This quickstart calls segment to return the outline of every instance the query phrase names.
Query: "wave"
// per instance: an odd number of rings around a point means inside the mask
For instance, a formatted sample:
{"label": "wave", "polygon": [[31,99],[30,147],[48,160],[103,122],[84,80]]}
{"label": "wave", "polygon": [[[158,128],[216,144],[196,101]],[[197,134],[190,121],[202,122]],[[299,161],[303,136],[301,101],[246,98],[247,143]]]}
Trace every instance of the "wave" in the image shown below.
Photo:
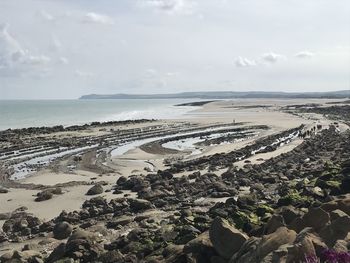
{"label": "wave", "polygon": [[115,114],[107,116],[101,119],[101,121],[122,121],[126,120],[147,119],[167,119],[180,118],[192,111],[199,108],[198,107],[188,106],[181,106],[183,107],[175,106],[164,106],[166,107],[151,108],[143,110],[139,110],[125,111]]}

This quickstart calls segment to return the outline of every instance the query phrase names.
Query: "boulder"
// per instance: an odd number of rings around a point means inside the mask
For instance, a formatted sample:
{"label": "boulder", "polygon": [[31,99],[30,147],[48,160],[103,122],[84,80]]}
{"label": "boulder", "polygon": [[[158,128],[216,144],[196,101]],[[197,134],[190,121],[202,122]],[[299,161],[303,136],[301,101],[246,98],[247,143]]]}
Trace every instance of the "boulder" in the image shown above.
{"label": "boulder", "polygon": [[331,201],[322,205],[321,208],[326,211],[329,212],[330,212],[337,209],[341,210],[349,215],[350,215],[350,194],[348,194],[343,198]]}
{"label": "boulder", "polygon": [[0,243],[4,242],[8,240],[8,238],[6,234],[5,232],[4,234],[4,232],[0,230]]}
{"label": "boulder", "polygon": [[327,247],[326,245],[317,234],[313,233],[312,232],[312,228],[305,228],[298,234],[294,243],[292,246],[288,246],[287,250],[288,252],[287,258],[287,262],[302,262],[305,260],[305,256],[315,255],[320,256],[321,254]]}
{"label": "boulder", "polygon": [[213,221],[209,230],[210,239],[215,249],[220,256],[224,258],[229,259],[241,248],[244,243],[248,238],[248,236],[228,223],[227,221],[217,216]]}
{"label": "boulder", "polygon": [[[20,251],[14,250],[16,251],[13,251],[12,255],[8,254],[6,256],[6,261],[3,257],[1,260],[1,262],[31,262],[36,263],[43,262],[43,256],[40,252],[32,250]],[[10,259],[7,258],[11,255]]]}
{"label": "boulder", "polygon": [[256,251],[257,255],[257,262],[259,262],[263,259],[270,253],[276,250],[281,246],[285,244],[291,244],[295,241],[296,237],[296,232],[285,227],[279,227],[274,233],[267,235],[263,236],[257,247]]}
{"label": "boulder", "polygon": [[198,254],[207,253],[212,250],[211,254],[215,254],[212,242],[210,241],[209,232],[207,231],[201,234],[197,237],[186,244],[183,249],[183,252],[187,254],[193,253],[194,254]]}
{"label": "boulder", "polygon": [[96,184],[87,191],[86,195],[97,195],[103,193],[103,188],[100,184]]}
{"label": "boulder", "polygon": [[253,237],[251,237],[245,242],[238,252],[234,254],[232,258],[230,259],[229,263],[245,263],[249,262],[254,263],[259,261],[256,260],[257,254],[256,255],[257,248],[258,246],[261,241],[261,238]]}
{"label": "boulder", "polygon": [[102,254],[101,254],[98,260],[98,262],[109,263],[121,263],[125,262],[125,259],[123,255],[120,251],[108,251]]}
{"label": "boulder", "polygon": [[100,256],[103,251],[103,247],[100,243],[97,237],[92,233],[83,230],[77,229],[73,233],[69,238],[66,244],[65,248],[65,252],[64,256],[67,257],[72,258],[81,262],[91,262]]}
{"label": "boulder", "polygon": [[135,212],[143,211],[149,209],[153,208],[153,205],[149,201],[141,199],[128,199],[128,200],[130,204],[130,208]]}
{"label": "boulder", "polygon": [[35,199],[36,202],[39,202],[48,200],[52,198],[53,197],[53,193],[52,192],[48,190],[44,190],[44,191],[38,193],[36,198]]}
{"label": "boulder", "polygon": [[134,217],[126,216],[122,216],[117,218],[116,218],[111,221],[108,221],[106,225],[108,229],[109,228],[114,228],[114,229],[118,227],[119,226],[124,226],[134,221]]}
{"label": "boulder", "polygon": [[195,262],[209,262],[208,258],[209,259],[214,256],[217,255],[215,250],[210,240],[208,230],[186,244],[183,249],[183,253],[184,253],[190,258],[190,262],[194,261]]}
{"label": "boulder", "polygon": [[334,245],[337,240],[341,240],[346,238],[346,237],[350,231],[350,217],[346,214],[334,220],[330,224],[326,226],[320,231],[320,235],[326,244],[330,247]]}
{"label": "boulder", "polygon": [[5,194],[9,192],[8,189],[1,187],[0,188],[0,194]]}
{"label": "boulder", "polygon": [[124,176],[120,176],[122,177],[119,177],[116,183],[118,186],[122,186],[126,181],[127,183],[127,178]]}
{"label": "boulder", "polygon": [[72,232],[73,228],[69,223],[65,222],[59,222],[54,226],[53,231],[54,238],[61,240],[69,237]]}
{"label": "boulder", "polygon": [[316,230],[318,230],[324,227],[330,220],[330,215],[326,211],[321,208],[310,208],[309,210],[302,218],[303,225],[306,227],[312,227]]}
{"label": "boulder", "polygon": [[65,243],[60,243],[51,253],[48,258],[47,258],[45,262],[48,263],[53,263],[58,261],[63,258],[64,258],[65,254],[65,250],[66,246]]}
{"label": "boulder", "polygon": [[270,234],[274,232],[280,227],[285,226],[284,219],[281,215],[273,215],[268,221],[266,225],[265,224],[264,233],[266,234]]}

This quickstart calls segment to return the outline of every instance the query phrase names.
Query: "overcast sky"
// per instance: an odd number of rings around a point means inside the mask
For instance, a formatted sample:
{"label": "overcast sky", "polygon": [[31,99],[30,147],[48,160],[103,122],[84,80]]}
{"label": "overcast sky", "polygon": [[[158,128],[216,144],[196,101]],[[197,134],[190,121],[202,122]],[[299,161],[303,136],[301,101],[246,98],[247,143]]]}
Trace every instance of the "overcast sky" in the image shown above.
{"label": "overcast sky", "polygon": [[97,93],[101,94],[122,93],[163,93],[189,91],[224,90],[238,91],[249,90],[282,91],[319,91],[350,89],[350,0],[158,0],[0,0],[0,99],[33,99],[76,98],[84,94]]}

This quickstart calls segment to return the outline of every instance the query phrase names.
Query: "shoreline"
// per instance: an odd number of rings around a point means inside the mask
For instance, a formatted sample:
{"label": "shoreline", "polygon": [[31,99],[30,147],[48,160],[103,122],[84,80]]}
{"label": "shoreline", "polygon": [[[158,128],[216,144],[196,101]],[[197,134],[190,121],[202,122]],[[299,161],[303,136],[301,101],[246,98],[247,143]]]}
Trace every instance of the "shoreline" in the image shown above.
{"label": "shoreline", "polygon": [[[0,156],[0,163],[11,166],[17,163],[28,163],[33,154],[45,156],[50,149],[57,149],[64,153],[64,147],[75,150],[88,145],[95,146],[76,153],[69,153],[46,163],[36,163],[29,167],[33,175],[14,181],[8,179],[2,170],[0,189],[7,189],[6,193],[0,194],[0,226],[6,222],[16,210],[25,207],[27,213],[39,218],[42,222],[54,222],[63,209],[68,213],[77,213],[94,198],[98,197],[110,202],[116,199],[124,199],[131,203],[135,200],[147,200],[153,208],[165,215],[170,214],[186,205],[186,199],[190,200],[191,206],[209,211],[218,203],[224,202],[231,197],[241,196],[249,190],[250,183],[241,179],[231,182],[219,191],[205,190],[198,192],[195,188],[206,189],[213,184],[202,185],[208,180],[221,189],[228,179],[223,180],[232,169],[244,173],[257,166],[265,167],[276,159],[291,158],[305,146],[305,140],[319,142],[315,139],[322,133],[328,134],[333,126],[342,134],[348,130],[347,120],[336,122],[316,112],[333,105],[326,104],[333,100],[316,100],[321,106],[306,107],[305,100],[288,101],[283,100],[221,101],[209,102],[182,119],[124,121],[120,122],[98,123],[65,129],[42,128],[34,129],[30,132],[26,129],[15,132],[15,136],[2,143],[7,145]],[[152,179],[139,189],[136,182],[144,182],[153,176],[161,176],[166,183],[177,184],[184,180],[184,185],[169,186],[168,190],[159,190],[155,185],[149,190],[150,185],[155,183]],[[173,203],[172,196],[183,186],[189,194],[179,203]],[[96,185],[103,190],[93,195],[86,194]],[[0,246],[6,250],[11,250],[11,237],[9,242]],[[116,182],[128,182],[131,180],[128,187]],[[24,235],[25,242],[32,242],[38,239],[27,239]],[[158,193],[167,198],[157,197]],[[315,104],[315,99],[307,102]],[[236,186],[227,190],[231,184]],[[127,214],[136,212],[128,210]],[[274,187],[270,184],[267,189]]]}

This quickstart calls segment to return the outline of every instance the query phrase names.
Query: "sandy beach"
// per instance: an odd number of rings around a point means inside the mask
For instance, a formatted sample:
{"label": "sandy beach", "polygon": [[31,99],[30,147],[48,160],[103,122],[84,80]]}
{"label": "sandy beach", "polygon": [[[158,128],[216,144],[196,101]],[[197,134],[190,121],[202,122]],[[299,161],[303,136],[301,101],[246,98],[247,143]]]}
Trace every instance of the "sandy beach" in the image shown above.
{"label": "sandy beach", "polygon": [[[214,101],[204,105],[178,119],[134,123],[91,126],[77,131],[63,131],[40,134],[26,135],[25,139],[29,145],[25,147],[35,153],[35,147],[42,147],[38,140],[45,142],[65,140],[71,143],[70,149],[84,149],[70,154],[65,154],[42,165],[32,165],[28,173],[26,166],[31,160],[25,154],[17,156],[14,160],[21,160],[23,165],[9,175],[2,175],[2,183],[8,192],[0,195],[0,227],[7,220],[7,216],[17,210],[22,209],[43,221],[54,220],[63,210],[68,213],[81,209],[84,202],[99,196],[109,201],[115,198],[137,198],[137,194],[131,190],[115,191],[115,185],[118,179],[133,176],[144,176],[149,173],[155,173],[169,169],[178,162],[188,163],[218,155],[227,155],[253,146],[260,140],[267,140],[272,145],[279,143],[271,149],[259,146],[254,153],[236,160],[229,165],[238,169],[245,169],[246,165],[261,165],[270,160],[294,150],[305,141],[301,134],[314,129],[316,125],[320,126],[315,135],[330,127],[335,121],[320,114],[287,112],[286,107],[293,105],[317,104],[324,105],[332,100],[257,100]],[[38,193],[60,188],[60,194],[51,194],[48,199],[37,202]],[[221,198],[207,198],[199,200],[203,205],[226,201],[227,197]],[[194,171],[179,169],[174,176],[178,178],[191,175]],[[90,188],[101,184],[103,191],[92,195],[87,195]],[[211,171],[211,167],[196,166],[195,171],[201,175]],[[345,122],[338,122],[338,128],[342,133],[349,128]],[[227,171],[227,167],[216,167],[216,173],[221,176]],[[8,164],[7,169],[11,168],[11,159],[3,155],[3,162]],[[2,245],[2,251],[10,250],[11,244]],[[91,147],[87,149],[82,148],[87,141]],[[39,152],[41,158],[45,158],[45,151]],[[22,176],[15,180],[17,174]]]}
{"label": "sandy beach", "polygon": [[[37,190],[10,189],[9,193],[1,198],[0,213],[9,213],[22,206],[28,207],[28,211],[42,219],[49,220],[56,216],[61,210],[72,211],[78,209],[84,201],[88,198],[85,194],[91,184],[104,181],[111,185],[115,183],[119,176],[128,176],[132,174],[142,174],[151,162],[155,171],[164,169],[163,160],[172,157],[181,157],[187,159],[191,159],[222,152],[227,152],[241,148],[253,142],[260,137],[266,136],[301,125],[312,126],[316,121],[282,112],[280,108],[288,105],[305,104],[305,100],[259,100],[220,101],[209,103],[197,110],[191,112],[179,120],[170,120],[153,122],[149,124],[142,123],[117,126],[109,126],[101,128],[92,128],[85,131],[52,133],[45,136],[58,138],[69,137],[99,136],[108,135],[109,130],[140,129],[150,126],[163,125],[171,125],[185,123],[190,123],[200,128],[215,125],[235,123],[242,123],[242,127],[250,125],[269,125],[269,130],[261,131],[254,137],[235,142],[216,145],[205,147],[200,153],[193,156],[186,154],[179,153],[171,155],[157,154],[151,154],[143,151],[137,147],[128,150],[120,156],[110,156],[107,161],[107,165],[111,165],[115,171],[107,174],[89,169],[76,170],[66,173],[62,167],[55,171],[46,168],[18,181],[24,184],[43,185],[47,187],[74,182],[77,182],[78,186],[64,187],[64,194],[42,203],[38,204],[33,201]],[[262,162],[255,159],[261,159],[265,160],[290,150],[300,144],[303,140],[297,139],[273,152],[257,155],[246,159],[253,162]],[[331,122],[321,116],[316,116],[317,122],[323,125],[327,125]],[[328,100],[311,100],[307,103],[325,104]],[[236,164],[241,167],[245,162],[242,160]],[[86,182],[88,185],[79,185],[79,182]],[[65,163],[64,159],[60,163]]]}

